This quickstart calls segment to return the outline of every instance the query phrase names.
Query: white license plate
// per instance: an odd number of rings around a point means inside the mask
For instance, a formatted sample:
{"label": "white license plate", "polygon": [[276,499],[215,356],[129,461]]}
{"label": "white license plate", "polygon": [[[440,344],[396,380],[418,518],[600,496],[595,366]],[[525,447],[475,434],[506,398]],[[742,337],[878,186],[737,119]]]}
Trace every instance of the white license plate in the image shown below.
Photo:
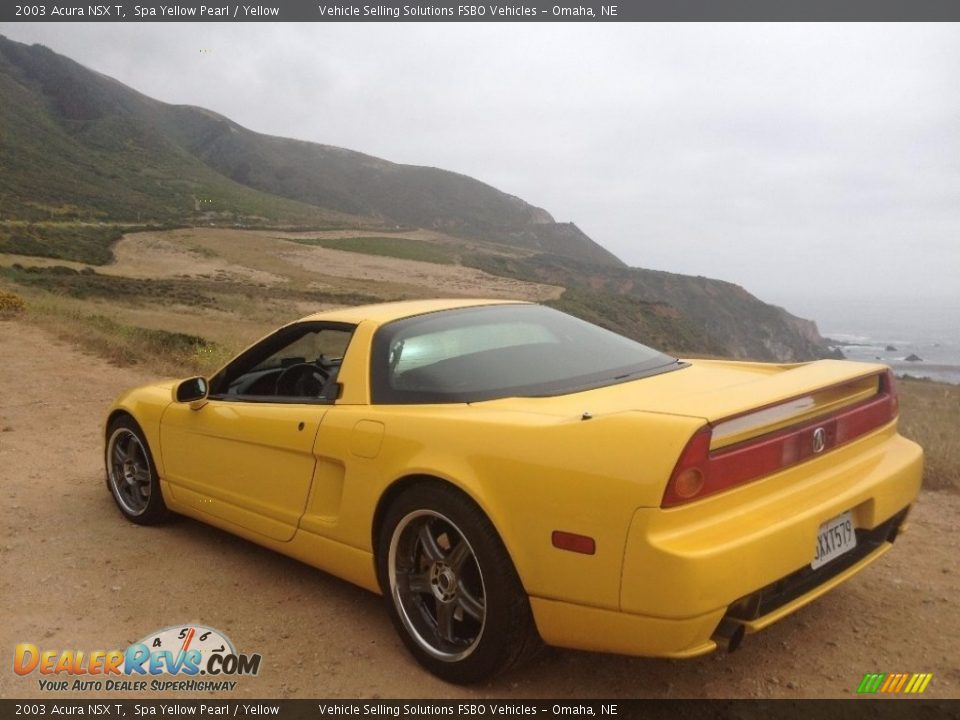
{"label": "white license plate", "polygon": [[856,547],[856,537],[851,513],[848,511],[822,524],[818,531],[815,550],[815,556],[810,568],[815,569]]}

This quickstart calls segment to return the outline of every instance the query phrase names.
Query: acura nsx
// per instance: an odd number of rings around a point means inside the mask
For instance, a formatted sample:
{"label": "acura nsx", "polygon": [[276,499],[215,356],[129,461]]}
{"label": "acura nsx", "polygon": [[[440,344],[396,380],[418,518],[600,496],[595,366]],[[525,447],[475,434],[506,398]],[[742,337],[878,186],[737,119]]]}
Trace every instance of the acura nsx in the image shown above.
{"label": "acura nsx", "polygon": [[430,671],[451,682],[476,682],[515,664],[539,645],[682,659],[737,645],[745,634],[760,630],[837,586],[890,550],[921,487],[922,449],[897,433],[898,404],[892,375],[886,366],[834,360],[781,364],[711,360],[681,360],[545,306],[509,301],[437,300],[400,302],[327,311],[287,325],[249,347],[213,376],[152,384],[125,392],[110,409],[105,428],[106,483],[122,514],[134,523],[154,524],[172,511],[209,523],[383,595],[394,625],[411,654]]}

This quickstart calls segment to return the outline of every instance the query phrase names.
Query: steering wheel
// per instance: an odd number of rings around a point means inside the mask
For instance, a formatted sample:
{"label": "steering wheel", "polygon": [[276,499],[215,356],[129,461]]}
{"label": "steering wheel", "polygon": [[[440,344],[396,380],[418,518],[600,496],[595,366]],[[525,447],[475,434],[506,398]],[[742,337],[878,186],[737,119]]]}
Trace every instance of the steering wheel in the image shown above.
{"label": "steering wheel", "polygon": [[294,364],[284,369],[277,377],[275,384],[275,394],[279,396],[311,397],[316,398],[320,396],[329,377],[329,372],[324,368],[312,363],[304,362]]}

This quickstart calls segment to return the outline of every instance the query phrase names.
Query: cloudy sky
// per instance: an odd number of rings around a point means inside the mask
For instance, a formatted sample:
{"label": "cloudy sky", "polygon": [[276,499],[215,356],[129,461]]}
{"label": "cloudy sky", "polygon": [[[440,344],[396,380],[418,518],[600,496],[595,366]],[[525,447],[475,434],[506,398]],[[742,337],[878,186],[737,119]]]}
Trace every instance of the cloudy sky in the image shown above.
{"label": "cloudy sky", "polygon": [[0,31],[15,40],[42,43],[160,100],[205,106],[257,131],[348,147],[399,162],[437,166],[471,175],[550,211],[558,220],[570,221],[632,265],[721,278],[737,282],[762,298],[814,316],[826,301],[860,296],[960,303],[960,25],[339,24],[90,24],[6,24]]}

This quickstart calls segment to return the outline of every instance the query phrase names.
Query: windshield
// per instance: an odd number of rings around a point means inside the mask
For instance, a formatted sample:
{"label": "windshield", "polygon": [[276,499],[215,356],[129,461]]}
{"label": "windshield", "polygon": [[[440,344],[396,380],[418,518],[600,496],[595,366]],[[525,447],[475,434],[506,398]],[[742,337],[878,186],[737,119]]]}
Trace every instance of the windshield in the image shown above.
{"label": "windshield", "polygon": [[384,404],[470,402],[506,397],[558,395],[622,382],[679,367],[676,359],[600,327],[544,306],[515,304],[487,306],[431,313],[390,323],[379,329],[374,340],[371,374],[374,402]]}

